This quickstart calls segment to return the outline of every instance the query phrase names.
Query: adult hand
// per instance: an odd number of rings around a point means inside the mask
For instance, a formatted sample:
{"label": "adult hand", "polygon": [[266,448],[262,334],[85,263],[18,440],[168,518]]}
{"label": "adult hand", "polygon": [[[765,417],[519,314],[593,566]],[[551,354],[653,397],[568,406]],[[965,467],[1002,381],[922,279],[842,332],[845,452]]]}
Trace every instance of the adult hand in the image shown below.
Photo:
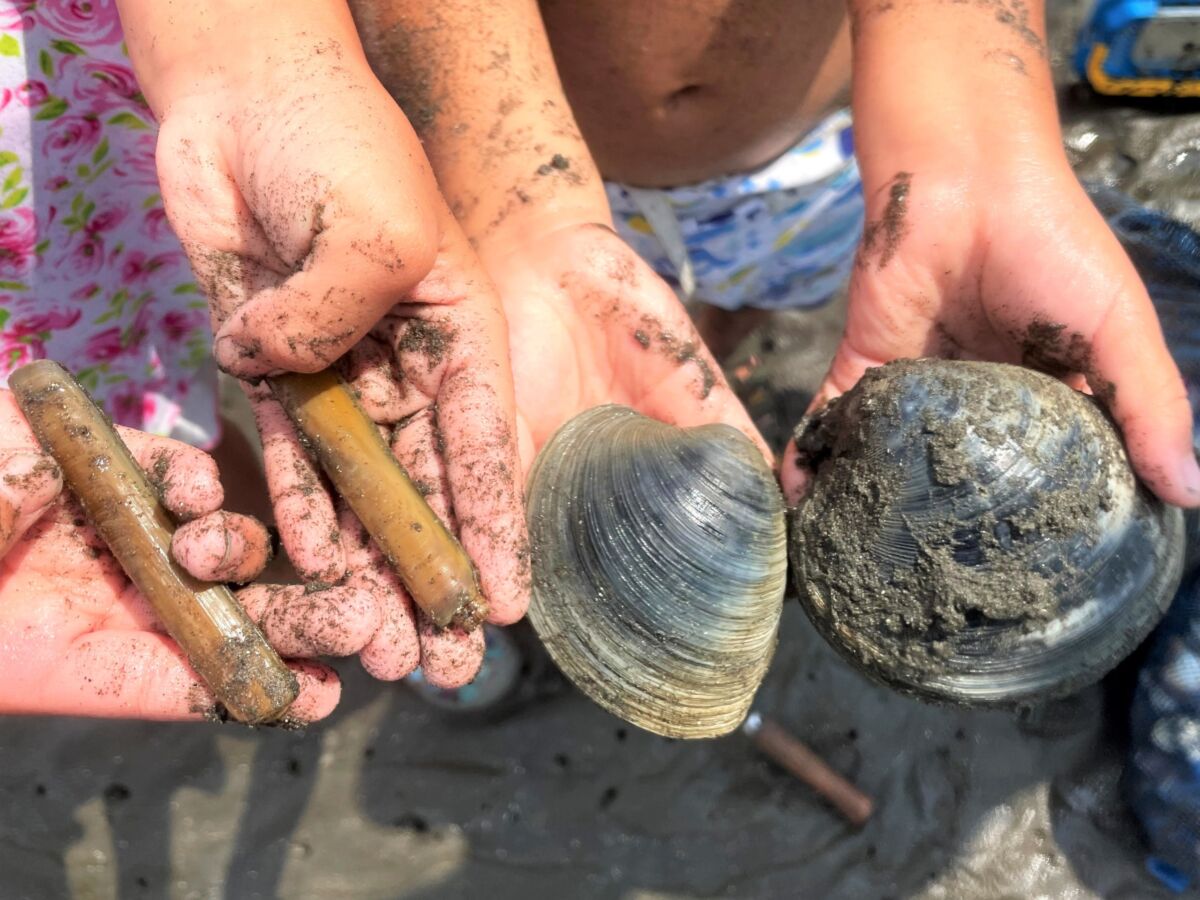
{"label": "adult hand", "polygon": [[[841,343],[813,406],[818,406],[852,387],[866,369],[897,358],[929,356],[1009,362],[1031,366],[1065,378],[1076,387],[1086,386],[1107,405],[1123,432],[1132,463],[1142,479],[1165,500],[1184,506],[1200,506],[1200,473],[1192,451],[1191,414],[1183,381],[1167,350],[1151,300],[1126,254],[1063,160],[1052,160],[1015,166],[989,165],[988,172],[903,171],[867,193],[868,223],[851,284],[847,326]],[[799,499],[806,478],[788,449],[782,475],[790,501]]]}
{"label": "adult hand", "polygon": [[[41,451],[9,392],[0,390],[0,518],[5,555],[0,560],[0,634],[5,652],[0,655],[0,713],[165,719],[202,718],[215,710],[213,698],[197,679],[177,646],[162,630],[150,605],[130,582],[90,525],[76,499],[61,490],[61,476],[54,462]],[[269,551],[264,526],[250,518],[220,511],[223,495],[214,462],[206,454],[185,444],[118,427],[119,434],[159,489],[165,505],[185,523],[176,533],[171,554],[196,577],[250,580],[264,567]],[[345,598],[343,623],[330,630],[299,594],[253,587],[242,594],[253,617],[260,620],[268,637],[285,656],[336,653],[362,604],[354,597]],[[335,672],[319,664],[299,659],[290,663],[302,690],[291,711],[296,720],[312,721],[327,715],[337,703],[341,689]]]}
{"label": "adult hand", "polygon": [[653,418],[683,426],[724,422],[744,432],[771,459],[770,451],[736,398],[673,291],[606,225],[568,222],[480,244],[481,257],[501,296],[509,327],[524,464],[527,469],[535,453],[566,420],[587,408],[606,403],[625,404]]}

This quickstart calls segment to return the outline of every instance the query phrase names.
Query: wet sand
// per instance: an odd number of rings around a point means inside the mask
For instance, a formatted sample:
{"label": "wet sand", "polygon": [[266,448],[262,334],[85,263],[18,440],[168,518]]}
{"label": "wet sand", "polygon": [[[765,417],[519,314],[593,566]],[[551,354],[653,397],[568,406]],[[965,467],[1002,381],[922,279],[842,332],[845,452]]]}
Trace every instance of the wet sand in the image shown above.
{"label": "wet sand", "polygon": [[[524,702],[500,721],[467,720],[433,709],[402,685],[372,683],[355,664],[341,665],[346,687],[342,706],[327,723],[300,734],[222,726],[23,719],[0,720],[0,897],[340,898],[579,897],[669,900],[710,896],[986,900],[1033,897],[1150,900],[1172,896],[1144,875],[1133,826],[1116,797],[1126,676],[1052,707],[1019,715],[929,707],[870,685],[823,645],[794,601],[786,603],[780,651],[755,705],[805,740],[876,799],[876,817],[855,833],[803,786],[767,762],[739,735],[703,744],[665,740],[623,725],[572,690],[536,655]],[[1067,140],[1085,177],[1101,177],[1193,222],[1200,208],[1199,115],[1124,110],[1068,95]],[[837,303],[816,314],[780,314],[747,340],[729,368],[769,440],[781,442],[809,401],[839,334],[843,306]],[[1078,20],[1072,6],[1052,12],[1059,29]],[[1178,142],[1172,155],[1158,137]]]}

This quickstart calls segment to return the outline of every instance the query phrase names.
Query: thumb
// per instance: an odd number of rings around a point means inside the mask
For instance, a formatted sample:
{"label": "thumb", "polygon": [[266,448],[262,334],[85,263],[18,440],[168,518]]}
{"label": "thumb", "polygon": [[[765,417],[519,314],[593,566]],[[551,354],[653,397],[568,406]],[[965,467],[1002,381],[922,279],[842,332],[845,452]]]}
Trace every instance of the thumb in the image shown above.
{"label": "thumb", "polygon": [[[807,409],[807,415],[811,415],[854,386],[867,369],[882,365],[885,361],[873,359],[855,350],[848,340],[842,338],[832,362]],[[787,504],[794,507],[807,494],[812,474],[799,454],[794,436],[788,443],[780,459],[780,481]]]}
{"label": "thumb", "polygon": [[1165,345],[1160,326],[1149,299],[1142,290],[1141,296],[1118,302],[1093,336],[1089,382],[1094,394],[1104,401],[1122,431],[1131,462],[1139,477],[1164,501],[1185,507],[1200,507],[1200,471],[1193,446],[1193,415],[1185,384]]}
{"label": "thumb", "polygon": [[224,322],[215,336],[214,355],[222,369],[245,379],[280,370],[310,372],[323,370],[358,342],[392,306],[399,302],[431,271],[441,239],[432,201],[390,171],[365,166],[344,180],[320,202],[316,202],[309,243],[294,273],[277,285],[257,291]]}

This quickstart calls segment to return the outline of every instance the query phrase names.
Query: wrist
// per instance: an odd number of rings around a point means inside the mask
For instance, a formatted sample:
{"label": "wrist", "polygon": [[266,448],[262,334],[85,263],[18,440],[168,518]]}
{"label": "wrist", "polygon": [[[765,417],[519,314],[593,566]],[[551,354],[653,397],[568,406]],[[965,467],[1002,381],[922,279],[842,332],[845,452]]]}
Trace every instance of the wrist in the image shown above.
{"label": "wrist", "polygon": [[535,248],[542,238],[573,228],[600,225],[611,229],[613,225],[611,211],[601,184],[598,191],[581,189],[567,196],[559,195],[545,198],[540,202],[521,203],[510,208],[506,215],[492,225],[469,234],[481,260],[487,267],[493,261],[517,254],[528,248]]}
{"label": "wrist", "polygon": [[190,96],[236,91],[282,78],[295,81],[294,69],[328,54],[342,62],[367,65],[344,0],[328,0],[280,5],[259,1],[213,0],[200,4],[153,0],[118,0],[130,57],[144,94],[156,115],[161,117],[172,104]]}
{"label": "wrist", "polygon": [[982,167],[1022,166],[1028,163],[1064,156],[1053,87],[1040,29],[1040,4],[1031,2],[1032,15],[1038,19],[1035,31],[1030,17],[1006,22],[988,8],[916,1],[902,10],[857,3],[853,95],[856,152],[865,170],[871,170],[878,161],[881,171],[935,166],[948,170],[978,171]]}

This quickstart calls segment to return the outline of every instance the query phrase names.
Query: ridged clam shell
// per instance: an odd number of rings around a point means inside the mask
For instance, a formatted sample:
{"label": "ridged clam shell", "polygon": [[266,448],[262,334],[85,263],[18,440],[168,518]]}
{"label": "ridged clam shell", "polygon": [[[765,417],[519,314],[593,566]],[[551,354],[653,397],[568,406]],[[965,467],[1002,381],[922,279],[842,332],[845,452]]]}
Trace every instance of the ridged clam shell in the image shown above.
{"label": "ridged clam shell", "polygon": [[718,425],[683,430],[646,417],[624,407],[612,405],[592,409],[567,422],[542,449],[531,474],[527,501],[535,578],[529,619],[558,667],[585,693],[610,712],[649,731],[678,738],[711,738],[734,730],[744,718],[773,654],[786,580],[786,529],[783,504],[772,473],[754,445],[736,429]]}
{"label": "ridged clam shell", "polygon": [[1135,648],[1161,618],[1179,581],[1183,552],[1180,510],[1162,504],[1135,479],[1117,431],[1095,401],[1040,373],[999,364],[923,360],[900,362],[869,371],[855,388],[797,430],[798,446],[817,467],[812,489],[793,519],[793,574],[807,613],[828,641],[851,662],[891,687],[929,699],[972,705],[1007,705],[1067,694],[1099,678]]}

